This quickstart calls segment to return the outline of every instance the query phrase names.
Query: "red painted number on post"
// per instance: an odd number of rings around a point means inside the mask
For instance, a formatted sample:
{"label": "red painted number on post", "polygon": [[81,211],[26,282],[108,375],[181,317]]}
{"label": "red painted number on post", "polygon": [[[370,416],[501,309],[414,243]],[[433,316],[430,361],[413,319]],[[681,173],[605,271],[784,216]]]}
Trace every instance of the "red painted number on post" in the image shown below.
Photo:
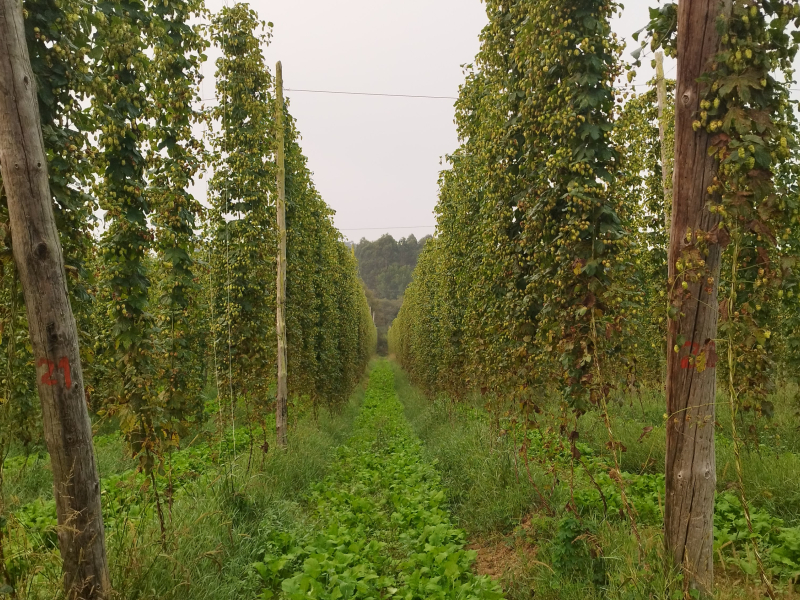
{"label": "red painted number on post", "polygon": [[69,361],[67,357],[62,357],[59,361],[58,366],[62,371],[64,375],[64,380],[66,388],[69,389],[71,388],[71,373],[70,368]]}
{"label": "red painted number on post", "polygon": [[[690,341],[686,341],[683,347],[684,349],[691,348],[691,354],[696,357],[699,353],[699,344],[695,342],[694,344]],[[681,361],[681,368],[684,369],[694,368],[693,363],[690,363],[690,356],[684,356]]]}
{"label": "red painted number on post", "polygon": [[[687,340],[682,348],[686,349],[690,349],[690,355],[684,356],[681,360],[681,369],[696,369],[696,360],[691,360],[691,356],[697,359],[701,352],[700,346],[697,342],[693,343]],[[705,354],[705,359],[704,368],[714,368],[717,363],[716,345],[714,341],[706,342],[704,350]]]}
{"label": "red painted number on post", "polygon": [[41,378],[41,382],[46,385],[51,386],[55,385],[57,382],[57,380],[53,378],[53,372],[55,368],[55,365],[52,361],[42,358],[38,360],[37,366],[41,366],[46,365],[48,368],[47,372],[43,374]]}
{"label": "red painted number on post", "polygon": [[[44,385],[53,386],[57,384],[59,380],[55,377],[56,371],[56,364],[52,361],[41,357],[37,363],[38,368],[45,365],[49,368],[41,377],[41,381]],[[68,357],[62,357],[58,362],[58,369],[63,372],[65,386],[70,389],[72,384],[70,366]]]}

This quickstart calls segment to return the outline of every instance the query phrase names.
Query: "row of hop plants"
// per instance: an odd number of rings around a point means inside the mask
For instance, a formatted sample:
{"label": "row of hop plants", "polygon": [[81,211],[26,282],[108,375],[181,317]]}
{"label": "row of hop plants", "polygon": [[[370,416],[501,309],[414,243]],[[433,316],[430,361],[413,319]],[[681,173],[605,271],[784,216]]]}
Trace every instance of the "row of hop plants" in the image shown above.
{"label": "row of hop plants", "polygon": [[[80,338],[88,403],[99,424],[118,428],[144,473],[155,478],[167,454],[204,419],[204,398],[216,394],[223,403],[245,405],[249,420],[265,423],[273,404],[276,375],[277,167],[275,82],[263,52],[271,37],[270,29],[247,4],[235,4],[212,16],[200,0],[83,2],[72,0],[31,0],[24,3],[26,31],[36,81],[54,205]],[[285,108],[288,250],[287,317],[290,394],[333,409],[349,397],[372,353],[377,338],[355,260],[332,221],[333,214],[314,186],[295,121]],[[7,207],[0,180],[0,221],[4,224],[0,292],[0,456],[38,450],[43,445],[34,366],[21,290],[11,254]],[[201,97],[202,67],[212,44],[222,53],[216,64],[216,100],[208,107]],[[192,184],[210,172],[206,204],[193,195]]]}
{"label": "row of hop plants", "polygon": [[[455,111],[461,145],[448,159],[450,167],[441,173],[436,235],[423,252],[399,315],[390,332],[391,349],[418,383],[432,393],[500,392],[524,408],[535,409],[535,399],[556,395],[579,413],[601,404],[610,383],[620,391],[664,384],[667,320],[676,317],[675,296],[703,272],[699,248],[679,264],[682,280],[669,286],[667,268],[671,199],[662,179],[662,156],[655,80],[638,94],[620,83],[622,74],[636,66],[625,62],[608,20],[620,10],[615,3],[587,0],[565,8],[545,0],[497,1],[487,3],[489,22],[481,34],[482,48],[467,73]],[[790,31],[799,11],[789,3],[740,0],[725,26],[735,49],[721,53],[707,82],[710,91],[695,126],[716,134],[712,148],[723,166],[709,195],[711,209],[724,217],[717,230],[725,243],[720,288],[720,346],[733,348],[738,390],[753,389],[748,401],[757,404],[779,383],[793,376],[798,360],[798,202],[796,105],[788,97],[792,58],[798,49]],[[649,28],[668,54],[675,49],[674,5],[656,12]],[[666,160],[671,161],[674,136],[674,82],[668,82],[665,114]],[[720,378],[728,379],[728,366],[719,361]]]}
{"label": "row of hop plants", "polygon": [[614,138],[614,125],[620,111],[615,83],[622,73],[621,47],[608,23],[617,8],[615,3],[588,1],[558,7],[544,0],[494,1],[487,3],[489,22],[481,34],[482,48],[467,73],[455,110],[461,145],[448,159],[452,168],[441,173],[437,235],[423,253],[399,316],[390,331],[391,347],[416,380],[430,390],[461,394],[465,389],[509,393],[524,407],[532,402],[537,389],[559,388],[565,402],[582,411],[598,398],[598,364],[610,352],[619,351],[628,331],[627,316],[640,292],[625,285],[633,271],[630,258],[638,241],[627,235],[625,224],[634,210],[619,195],[615,184],[624,170],[623,151]]}
{"label": "row of hop plants", "polygon": [[[448,159],[450,168],[441,172],[436,234],[423,251],[402,308],[389,333],[390,350],[425,391],[457,398],[477,393],[527,428],[557,430],[578,462],[579,416],[594,409],[607,426],[612,478],[615,472],[623,505],[637,536],[635,511],[626,501],[624,484],[619,477],[622,446],[615,438],[606,404],[613,396],[649,387],[663,389],[668,353],[679,352],[685,369],[717,368],[718,382],[735,415],[741,410],[770,413],[769,393],[795,374],[798,361],[798,201],[796,105],[788,95],[797,48],[800,7],[778,0],[734,0],[730,16],[717,19],[723,45],[701,85],[706,90],[693,128],[707,130],[719,169],[706,201],[720,223],[710,232],[688,232],[675,280],[669,280],[667,265],[671,198],[662,172],[672,173],[675,85],[669,81],[663,117],[666,152],[662,155],[655,80],[637,94],[622,83],[627,70],[629,83],[639,60],[627,64],[609,22],[623,7],[607,0],[582,0],[565,5],[551,0],[489,0],[479,54],[467,70],[455,109],[460,145]],[[667,348],[668,321],[679,319],[691,285],[720,288],[719,340],[697,349],[678,337],[673,348]],[[653,9],[646,31],[652,48],[676,56],[676,3]],[[722,248],[722,267],[718,282],[705,268],[710,243]]]}

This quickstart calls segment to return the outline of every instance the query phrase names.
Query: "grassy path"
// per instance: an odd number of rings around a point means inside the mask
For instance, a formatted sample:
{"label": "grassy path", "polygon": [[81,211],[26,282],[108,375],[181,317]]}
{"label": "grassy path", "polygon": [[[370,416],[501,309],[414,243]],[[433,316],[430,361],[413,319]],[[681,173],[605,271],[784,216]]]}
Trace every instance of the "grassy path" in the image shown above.
{"label": "grassy path", "polygon": [[393,370],[385,359],[374,366],[352,437],[340,448],[331,473],[312,493],[311,502],[316,508],[320,529],[300,539],[290,533],[277,533],[270,542],[270,548],[264,561],[254,565],[264,582],[263,598],[314,599],[358,598],[447,599],[501,599],[503,594],[491,579],[474,575],[470,570],[476,554],[464,548],[464,533],[454,526],[445,507],[445,495],[436,469],[423,459],[420,442],[410,429],[395,391]]}

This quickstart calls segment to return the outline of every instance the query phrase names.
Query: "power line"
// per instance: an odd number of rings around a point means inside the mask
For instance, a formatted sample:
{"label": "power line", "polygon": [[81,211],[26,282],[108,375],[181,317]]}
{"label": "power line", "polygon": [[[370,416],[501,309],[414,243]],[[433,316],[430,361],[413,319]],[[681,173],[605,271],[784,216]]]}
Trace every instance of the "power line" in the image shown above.
{"label": "power line", "polygon": [[378,227],[356,228],[339,228],[340,231],[351,231],[374,230],[386,230],[407,229],[430,228],[435,228],[437,225],[422,225],[418,226],[412,226],[390,227]]}
{"label": "power line", "polygon": [[388,97],[407,98],[430,99],[442,99],[457,100],[458,97],[427,95],[401,94],[374,93],[366,92],[337,91],[329,90],[296,89],[292,89],[286,88],[286,91],[295,92],[331,94],[365,96]]}
{"label": "power line", "polygon": [[[426,95],[402,94],[396,94],[361,92],[326,90],[298,89],[283,88],[288,92],[316,93],[323,94],[361,96],[374,97],[407,98],[416,99],[437,99],[458,100],[458,97]],[[649,87],[646,82],[641,84],[629,84],[621,86],[624,88],[632,88]],[[204,102],[217,100],[215,98],[201,98],[200,101]],[[790,88],[787,90],[793,92],[800,91],[798,88]],[[675,69],[674,65],[666,74],[670,73]]]}
{"label": "power line", "polygon": [[[440,99],[457,100],[457,97],[429,95],[401,94],[374,93],[368,92],[361,92],[326,90],[298,89],[283,88],[287,92],[296,92],[324,94],[343,95],[379,97],[404,98],[421,99]],[[201,98],[200,101],[211,101],[216,100],[216,98]]]}

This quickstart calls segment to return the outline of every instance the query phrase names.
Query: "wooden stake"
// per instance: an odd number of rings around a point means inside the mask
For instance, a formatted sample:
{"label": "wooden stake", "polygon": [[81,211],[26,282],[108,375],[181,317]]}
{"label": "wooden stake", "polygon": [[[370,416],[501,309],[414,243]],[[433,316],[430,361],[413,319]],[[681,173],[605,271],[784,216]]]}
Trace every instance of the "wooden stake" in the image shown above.
{"label": "wooden stake", "polygon": [[[668,324],[666,399],[668,418],[666,425],[666,460],[665,541],[667,552],[675,567],[682,568],[684,590],[696,589],[704,596],[713,596],[713,517],[716,482],[715,439],[715,401],[717,372],[713,365],[718,316],[718,292],[721,256],[721,244],[709,242],[702,277],[684,281],[676,264],[688,246],[699,243],[697,235],[714,230],[720,218],[708,210],[708,191],[719,168],[715,158],[708,155],[711,135],[703,128],[693,129],[705,90],[699,80],[711,67],[713,59],[722,46],[716,23],[719,15],[730,15],[731,0],[693,0],[678,3],[678,64],[676,90],[675,167],[668,267],[672,290],[670,300],[679,312]],[[705,369],[696,369],[692,358],[705,351],[708,362]]]}
{"label": "wooden stake", "polygon": [[278,196],[277,201],[277,219],[279,238],[279,248],[277,262],[277,361],[278,365],[276,407],[276,433],[278,446],[284,448],[288,446],[288,396],[287,373],[287,343],[285,319],[286,291],[286,229],[285,214],[286,208],[285,185],[285,158],[283,114],[284,109],[282,65],[279,61],[276,66],[276,93],[277,111],[276,118],[277,140],[277,151],[276,155]]}
{"label": "wooden stake", "polygon": [[51,459],[58,524],[58,540],[63,563],[65,594],[71,600],[101,600],[108,597],[111,590],[105,546],[99,479],[92,441],[92,431],[85,398],[76,324],[69,300],[63,257],[53,211],[35,82],[27,47],[21,0],[0,0],[0,167],[8,205],[13,254],[24,293],[31,341],[36,364],[36,381],[41,404],[45,442]]}
{"label": "wooden stake", "polygon": [[667,96],[663,62],[663,51],[658,51],[655,55],[656,64],[657,86],[658,113],[661,150],[662,181],[664,197],[665,225],[665,230],[669,232],[670,224],[670,216],[672,200],[672,166],[669,164],[667,156],[667,147],[665,139],[666,126],[665,115]]}

